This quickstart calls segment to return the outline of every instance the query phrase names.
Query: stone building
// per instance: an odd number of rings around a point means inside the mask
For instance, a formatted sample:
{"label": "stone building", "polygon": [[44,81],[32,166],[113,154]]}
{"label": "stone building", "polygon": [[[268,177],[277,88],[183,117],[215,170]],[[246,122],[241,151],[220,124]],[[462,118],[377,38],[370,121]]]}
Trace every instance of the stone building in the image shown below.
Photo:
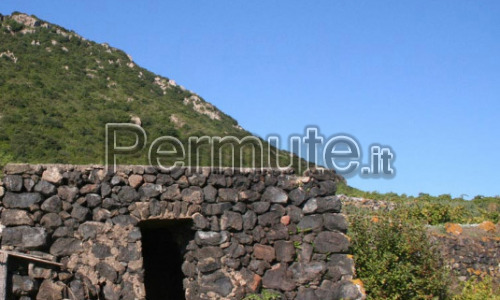
{"label": "stone building", "polygon": [[100,166],[44,165],[6,165],[0,190],[1,230],[0,275],[0,299],[242,299],[249,295],[267,290],[286,299],[363,299],[362,288],[353,281],[354,267],[352,257],[348,254],[347,221],[341,212],[341,202],[335,195],[337,177],[332,173],[315,171],[298,177],[289,170],[253,169],[221,170],[178,168],[164,172],[153,167],[122,166],[114,173]]}

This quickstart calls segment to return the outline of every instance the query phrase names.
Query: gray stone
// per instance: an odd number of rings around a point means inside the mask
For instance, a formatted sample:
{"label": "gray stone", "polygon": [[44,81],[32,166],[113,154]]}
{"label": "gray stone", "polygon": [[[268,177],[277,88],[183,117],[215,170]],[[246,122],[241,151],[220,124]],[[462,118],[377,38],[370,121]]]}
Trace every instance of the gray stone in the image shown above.
{"label": "gray stone", "polygon": [[77,187],[61,186],[59,188],[58,186],[58,191],[57,193],[60,198],[69,202],[73,202],[76,198],[77,194],[78,194],[79,190]]}
{"label": "gray stone", "polygon": [[174,182],[173,178],[169,175],[165,174],[159,174],[157,175],[156,184],[167,186],[168,186],[172,185]]}
{"label": "gray stone", "polygon": [[62,207],[62,203],[60,198],[56,195],[49,198],[42,203],[41,208],[44,211],[48,212],[57,213],[61,211]]}
{"label": "gray stone", "polygon": [[307,201],[303,208],[304,214],[321,213],[328,212],[340,212],[341,208],[341,202],[339,198],[335,196],[328,196],[324,197],[313,198]]}
{"label": "gray stone", "polygon": [[136,201],[137,201],[140,199],[140,195],[139,194],[136,190],[129,186],[125,186],[121,188],[119,193],[118,194],[118,199],[122,202],[126,203],[130,203]]}
{"label": "gray stone", "polygon": [[221,265],[220,259],[215,258],[211,257],[207,257],[198,262],[198,270],[203,273],[213,272],[214,271],[218,269],[220,269]]}
{"label": "gray stone", "polygon": [[335,230],[343,232],[347,232],[348,223],[346,219],[345,215],[337,213],[334,213],[330,214],[323,214],[324,226],[327,229],[331,231]]}
{"label": "gray stone", "polygon": [[104,224],[100,222],[88,221],[79,226],[78,228],[78,232],[82,239],[85,240],[90,239],[94,240],[101,231],[104,226]]}
{"label": "gray stone", "polygon": [[62,225],[62,221],[60,217],[57,213],[47,213],[41,218],[40,223],[42,226],[48,229],[51,228],[51,229],[56,228]]}
{"label": "gray stone", "polygon": [[192,262],[184,261],[181,267],[183,274],[188,277],[193,277],[197,275],[197,273],[196,264]]}
{"label": "gray stone", "polygon": [[176,180],[180,178],[185,172],[185,168],[181,168],[175,167],[177,168],[172,169],[170,173],[170,175],[172,178]]}
{"label": "gray stone", "polygon": [[299,262],[295,262],[290,266],[289,270],[292,272],[294,281],[302,285],[304,284],[319,285],[323,274],[325,273],[326,269],[325,263],[320,261],[312,261],[314,262],[305,263]]}
{"label": "gray stone", "polygon": [[294,260],[296,251],[295,247],[292,241],[276,241],[274,245],[274,246],[276,253],[276,259],[281,262],[290,262]]}
{"label": "gray stone", "polygon": [[229,188],[222,188],[218,190],[219,200],[219,201],[228,202],[234,202],[238,201],[238,193],[236,190]]}
{"label": "gray stone", "polygon": [[262,279],[262,284],[263,288],[270,289],[274,289],[284,291],[292,291],[296,287],[294,282],[291,279],[291,272],[288,272],[286,265],[282,264],[278,264],[270,270],[266,271]]}
{"label": "gray stone", "polygon": [[317,297],[314,289],[301,287],[299,289],[296,297],[295,300],[318,300],[321,299]]}
{"label": "gray stone", "polygon": [[331,180],[327,180],[319,183],[320,189],[320,193],[323,195],[334,195],[336,191],[337,188],[335,182]]}
{"label": "gray stone", "polygon": [[59,238],[51,246],[49,251],[52,255],[60,257],[65,256],[69,256],[75,253],[79,253],[83,250],[81,241],[78,240],[74,238]]}
{"label": "gray stone", "polygon": [[23,184],[23,180],[22,176],[18,175],[6,175],[3,180],[3,182],[5,187],[8,191],[19,192],[22,190]]}
{"label": "gray stone", "polygon": [[51,278],[55,275],[56,272],[48,268],[45,268],[34,266],[31,269],[29,266],[28,271],[29,277],[35,279],[47,279]]}
{"label": "gray stone", "polygon": [[338,232],[320,232],[317,236],[314,241],[314,246],[315,252],[326,254],[324,253],[347,253],[349,246],[349,241],[347,237],[343,234]]}
{"label": "gray stone", "polygon": [[243,219],[240,213],[228,211],[225,211],[222,216],[221,219],[221,229],[224,230],[228,229],[241,230],[243,227]]}
{"label": "gray stone", "polygon": [[3,199],[3,203],[6,208],[28,208],[32,205],[38,203],[42,201],[42,196],[38,193],[15,193],[7,192],[4,197]]}
{"label": "gray stone", "polygon": [[42,179],[49,182],[57,184],[61,183],[63,177],[60,172],[60,170],[56,167],[49,167],[48,169],[44,171],[42,175]]}
{"label": "gray stone", "polygon": [[200,245],[209,245],[214,246],[219,245],[227,241],[229,236],[228,236],[227,232],[224,231],[219,233],[220,232],[208,231],[197,231],[195,235],[195,239],[197,244]]}
{"label": "gray stone", "polygon": [[240,232],[236,233],[232,236],[240,243],[246,245],[248,245],[252,244],[253,240],[253,239],[252,235],[248,234],[244,232]]}
{"label": "gray stone", "polygon": [[246,254],[246,251],[244,246],[239,244],[235,242],[233,242],[229,247],[225,249],[225,252],[232,258],[238,258]]}
{"label": "gray stone", "polygon": [[88,218],[90,214],[90,210],[87,208],[75,203],[73,206],[71,213],[71,217],[80,222],[84,222]]}
{"label": "gray stone", "polygon": [[109,284],[109,282],[106,282],[106,283],[102,289],[102,292],[104,296],[104,299],[109,300],[131,299],[134,299],[134,295],[129,295],[131,296],[126,295],[121,298],[120,299],[121,293],[121,287],[122,286]]}
{"label": "gray stone", "polygon": [[127,237],[127,241],[130,243],[133,243],[141,239],[142,237],[142,236],[141,232],[139,228],[133,228],[129,233]]}
{"label": "gray stone", "polygon": [[299,208],[295,206],[289,205],[286,208],[286,214],[290,217],[290,221],[293,223],[297,223],[298,222],[303,218],[303,214],[302,209]]}
{"label": "gray stone", "polygon": [[191,185],[198,186],[200,187],[204,185],[207,179],[208,178],[204,175],[199,173],[195,173],[188,177],[189,184]]}
{"label": "gray stone", "polygon": [[258,224],[263,226],[267,227],[280,223],[281,219],[281,214],[275,211],[272,211],[258,216]]}
{"label": "gray stone", "polygon": [[102,201],[102,199],[100,195],[98,194],[90,193],[86,195],[85,198],[87,205],[89,208],[93,208],[101,205]]}
{"label": "gray stone", "polygon": [[237,175],[233,177],[233,186],[236,188],[240,190],[248,189],[250,185],[250,181],[248,177],[243,175]]}
{"label": "gray stone", "polygon": [[226,187],[227,185],[225,176],[222,174],[211,174],[208,179],[208,184],[212,185],[218,188],[222,187]]}
{"label": "gray stone", "polygon": [[144,183],[139,189],[139,194],[141,198],[150,199],[150,198],[154,198],[158,196],[162,193],[162,186],[157,184],[149,183]]}
{"label": "gray stone", "polygon": [[99,243],[97,243],[92,246],[92,252],[96,258],[103,259],[107,257],[111,256],[111,250],[109,246]]}
{"label": "gray stone", "polygon": [[206,246],[201,248],[200,248],[195,251],[194,255],[198,260],[202,260],[208,257],[221,258],[224,254],[221,248],[220,247],[212,246]]}
{"label": "gray stone", "polygon": [[205,215],[220,215],[225,211],[231,209],[232,205],[229,203],[220,203],[208,204],[204,203],[203,205],[202,203],[202,213]]}
{"label": "gray stone", "polygon": [[116,225],[122,226],[135,225],[139,222],[138,221],[137,219],[130,215],[119,215],[117,216],[112,218],[112,222]]}
{"label": "gray stone", "polygon": [[25,188],[27,192],[32,192],[32,190],[35,184],[35,181],[31,178],[24,178],[23,181],[24,188]]}
{"label": "gray stone", "polygon": [[56,300],[62,300],[63,298],[63,291],[65,286],[64,283],[60,282],[55,282],[50,279],[45,279],[40,286],[37,296],[37,300],[47,299]]}
{"label": "gray stone", "polygon": [[17,227],[9,227],[5,228],[2,232],[2,245],[18,246],[24,248],[36,248],[45,246],[47,241],[47,234],[44,228],[38,227],[19,226]]}
{"label": "gray stone", "polygon": [[208,202],[215,202],[215,201],[217,197],[217,189],[215,188],[211,185],[208,185],[203,188],[204,200]]}
{"label": "gray stone", "polygon": [[23,276],[14,274],[13,276],[12,274],[12,290],[15,295],[19,295],[32,293],[38,287],[37,283],[28,276]]}
{"label": "gray stone", "polygon": [[246,230],[250,230],[254,228],[257,221],[257,216],[255,213],[255,212],[248,210],[243,216],[243,228]]}
{"label": "gray stone", "polygon": [[311,261],[314,249],[312,245],[308,243],[302,243],[300,246],[300,251],[298,259],[301,262],[303,262],[307,263]]}
{"label": "gray stone", "polygon": [[260,199],[260,195],[257,191],[253,190],[242,190],[244,191],[239,191],[238,196],[240,201],[251,201],[249,202],[255,201]]}
{"label": "gray stone", "polygon": [[38,192],[46,196],[54,195],[56,193],[56,189],[55,185],[43,180],[39,181],[34,187],[34,191],[37,192]]}
{"label": "gray stone", "polygon": [[270,268],[271,266],[267,261],[254,259],[252,260],[251,260],[248,266],[248,269],[256,273],[257,274],[262,276],[266,270]]}
{"label": "gray stone", "polygon": [[109,210],[102,208],[96,207],[92,212],[92,217],[94,221],[104,222],[105,221],[111,217],[111,213]]}
{"label": "gray stone", "polygon": [[275,186],[270,186],[268,187],[267,187],[262,196],[262,201],[266,201],[268,202],[285,204],[288,200],[288,196],[286,192],[280,188],[274,187]]}
{"label": "gray stone", "polygon": [[119,253],[117,257],[118,262],[119,261],[128,262],[140,259],[141,255],[141,254],[136,245],[134,244],[129,244],[125,247],[120,246],[119,249]]}
{"label": "gray stone", "polygon": [[289,197],[293,205],[299,206],[300,205],[305,201],[306,194],[303,188],[296,188],[289,193]]}
{"label": "gray stone", "polygon": [[334,299],[352,300],[363,299],[365,298],[363,294],[360,290],[360,288],[350,281],[346,280],[347,281],[341,281],[340,283],[336,284],[334,291]]}
{"label": "gray stone", "polygon": [[204,216],[199,213],[195,213],[192,217],[193,218],[193,222],[196,228],[197,229],[201,230],[206,229],[210,226],[209,222]]}
{"label": "gray stone", "polygon": [[66,178],[68,182],[69,185],[74,187],[79,186],[82,184],[82,173],[79,171],[71,171],[73,172],[68,172],[64,174],[64,178]]}
{"label": "gray stone", "polygon": [[85,299],[85,292],[83,283],[79,280],[74,280],[70,282],[69,287],[72,293],[75,297],[77,299]]}
{"label": "gray stone", "polygon": [[121,185],[125,183],[125,179],[123,177],[116,175],[114,176],[113,176],[110,183],[114,186]]}
{"label": "gray stone", "polygon": [[115,271],[113,267],[106,263],[102,262],[101,262],[96,265],[96,270],[99,274],[101,276],[105,278],[111,282],[115,282],[116,281],[118,276],[116,271]]}
{"label": "gray stone", "polygon": [[350,276],[354,276],[354,262],[352,258],[345,254],[332,254],[329,261],[326,266],[327,270],[326,278],[327,278],[335,282],[340,280],[346,275]]}
{"label": "gray stone", "polygon": [[12,209],[4,209],[2,212],[1,219],[1,223],[5,226],[12,226],[27,225],[32,226],[34,223],[28,212],[24,210]]}
{"label": "gray stone", "polygon": [[181,194],[182,198],[182,200],[190,203],[201,204],[203,201],[203,191],[200,187],[196,186],[194,186],[183,190]]}
{"label": "gray stone", "polygon": [[54,232],[52,235],[52,238],[67,237],[69,237],[72,233],[72,229],[71,231],[68,227],[62,226],[64,227],[58,227]]}
{"label": "gray stone", "polygon": [[112,192],[112,188],[110,184],[105,182],[101,184],[101,197],[104,198],[108,197],[111,193]]}
{"label": "gray stone", "polygon": [[255,202],[251,204],[255,213],[260,214],[267,212],[270,206],[270,202]]}
{"label": "gray stone", "polygon": [[279,223],[274,225],[273,225],[266,234],[267,239],[271,241],[276,240],[285,240],[289,238],[288,228],[284,225],[280,223]]}
{"label": "gray stone", "polygon": [[321,215],[310,215],[308,216],[304,216],[298,224],[297,227],[299,231],[306,232],[321,230],[323,225],[323,216]]}
{"label": "gray stone", "polygon": [[253,247],[253,256],[257,259],[264,260],[268,262],[272,262],[276,257],[275,249],[273,247],[259,244],[255,244]]}
{"label": "gray stone", "polygon": [[173,201],[181,200],[181,194],[180,189],[178,184],[173,184],[175,185],[168,186],[165,190],[161,196],[160,200]]}
{"label": "gray stone", "polygon": [[31,165],[27,164],[6,164],[3,169],[5,174],[21,174],[26,173],[31,171]]}
{"label": "gray stone", "polygon": [[215,272],[201,277],[201,281],[202,289],[205,293],[209,292],[213,292],[221,296],[225,297],[229,295],[233,290],[233,286],[231,280],[225,275],[220,271]]}
{"label": "gray stone", "polygon": [[86,184],[79,190],[80,194],[85,195],[89,193],[99,193],[100,189],[100,184]]}
{"label": "gray stone", "polygon": [[246,204],[242,202],[237,202],[239,203],[235,203],[232,208],[233,211],[238,212],[242,214],[246,212],[247,208],[247,206]]}

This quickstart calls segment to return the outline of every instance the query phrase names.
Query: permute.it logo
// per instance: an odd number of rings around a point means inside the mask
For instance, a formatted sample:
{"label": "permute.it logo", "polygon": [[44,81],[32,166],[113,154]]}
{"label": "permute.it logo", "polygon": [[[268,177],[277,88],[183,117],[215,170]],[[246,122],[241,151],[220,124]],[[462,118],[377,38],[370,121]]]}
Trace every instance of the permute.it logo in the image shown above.
{"label": "permute.it logo", "polygon": [[[276,168],[289,168],[292,164],[281,166],[278,151],[271,150],[280,145],[281,139],[279,135],[269,135],[266,139],[267,143],[255,136],[248,136],[241,138],[230,136],[221,137],[217,136],[190,136],[185,143],[173,136],[163,136],[152,141],[147,152],[149,164],[166,170],[182,166],[200,167],[201,155],[200,147],[204,146],[209,148],[210,164],[204,164],[203,167],[221,168],[222,154],[224,150],[230,148],[231,158],[224,160],[230,162],[226,167],[243,166],[244,157],[248,160],[245,165],[253,167],[271,165],[272,160]],[[339,134],[326,138],[320,134],[318,127],[307,126],[304,131],[304,135],[292,135],[288,137],[289,152],[303,158],[312,165],[335,170],[339,174],[348,177],[358,174],[362,177],[394,178],[396,172],[394,167],[395,155],[391,147],[375,143],[370,146],[367,157],[368,163],[363,164],[360,144],[356,138],[347,134]],[[106,166],[116,168],[118,156],[136,155],[136,156],[144,151],[147,145],[147,133],[143,128],[137,125],[128,123],[107,123],[105,135]],[[127,136],[135,140],[134,144],[123,146],[118,143],[119,137]],[[171,162],[167,167],[161,163],[166,160]]]}

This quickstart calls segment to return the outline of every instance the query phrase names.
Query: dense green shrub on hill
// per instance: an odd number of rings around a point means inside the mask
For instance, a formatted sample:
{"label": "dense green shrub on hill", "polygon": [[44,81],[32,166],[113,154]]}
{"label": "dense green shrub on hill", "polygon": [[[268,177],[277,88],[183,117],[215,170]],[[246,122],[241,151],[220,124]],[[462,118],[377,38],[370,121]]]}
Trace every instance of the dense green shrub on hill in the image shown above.
{"label": "dense green shrub on hill", "polygon": [[[396,212],[401,218],[415,222],[431,225],[443,224],[449,222],[465,224],[478,223],[485,221],[491,221],[495,223],[500,222],[500,197],[491,197],[477,196],[471,200],[465,200],[462,198],[453,198],[448,194],[433,196],[425,193],[421,193],[416,197],[393,193],[365,192],[342,183],[338,183],[337,194],[343,194],[349,196],[390,202],[394,203]],[[377,211],[355,207],[346,204],[345,210],[349,213],[358,214],[363,213],[376,215],[385,213],[382,211]]]}

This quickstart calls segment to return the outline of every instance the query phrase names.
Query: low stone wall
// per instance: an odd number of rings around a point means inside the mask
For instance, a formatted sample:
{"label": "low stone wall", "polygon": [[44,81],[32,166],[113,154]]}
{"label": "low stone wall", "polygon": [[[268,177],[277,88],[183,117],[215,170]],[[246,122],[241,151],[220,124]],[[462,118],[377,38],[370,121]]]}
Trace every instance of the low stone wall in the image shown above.
{"label": "low stone wall", "polygon": [[182,168],[163,173],[153,167],[131,166],[120,167],[115,174],[99,166],[41,165],[7,165],[0,191],[1,227],[1,249],[13,253],[24,253],[62,263],[61,268],[33,262],[9,262],[9,291],[15,299],[146,299],[148,269],[144,268],[141,226],[153,220],[189,220],[194,237],[189,239],[188,234],[181,234],[182,270],[185,299],[242,299],[247,295],[269,289],[287,299],[363,299],[361,287],[353,282],[354,266],[352,258],[348,254],[347,221],[341,213],[341,201],[334,195],[336,188],[333,174],[316,172],[297,177],[289,171],[263,170],[217,170],[203,169],[198,171]]}
{"label": "low stone wall", "polygon": [[459,228],[459,232],[439,233],[434,230],[430,229],[430,239],[438,246],[446,264],[451,271],[451,275],[460,281],[464,281],[474,277],[481,278],[485,276],[490,276],[496,286],[500,286],[500,236],[497,234],[500,233],[500,225],[495,226],[491,222],[492,228],[490,232],[485,231],[480,225],[461,225],[453,224],[454,228]]}

